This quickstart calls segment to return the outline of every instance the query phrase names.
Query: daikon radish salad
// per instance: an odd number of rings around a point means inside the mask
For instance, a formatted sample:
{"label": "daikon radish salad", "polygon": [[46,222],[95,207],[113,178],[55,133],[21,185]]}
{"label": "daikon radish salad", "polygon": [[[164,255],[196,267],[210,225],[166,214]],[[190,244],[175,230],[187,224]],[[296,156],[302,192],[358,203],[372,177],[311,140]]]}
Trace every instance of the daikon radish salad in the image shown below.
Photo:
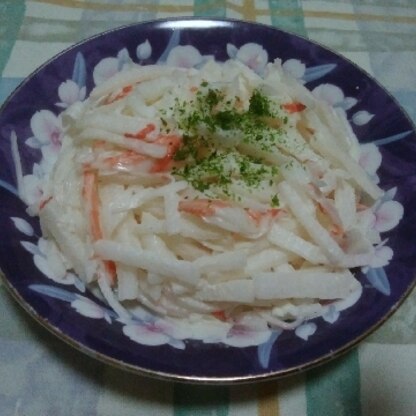
{"label": "daikon radish salad", "polygon": [[29,207],[39,218],[48,249],[55,252],[66,269],[73,271],[121,317],[133,316],[139,309],[178,323],[194,323],[187,338],[204,338],[195,328],[202,323],[227,329],[236,324],[293,330],[306,320],[321,316],[334,304],[340,310],[349,307],[360,297],[363,288],[350,269],[370,266],[383,241],[371,223],[371,207],[384,194],[359,164],[360,146],[343,113],[320,101],[298,81],[283,71],[279,60],[269,63],[261,76],[242,63],[232,60],[222,63],[209,59],[200,69],[185,69],[159,65],[143,66],[132,64],[93,89],[88,99],[74,104],[62,113],[65,134],[58,159],[43,185],[42,204]]}

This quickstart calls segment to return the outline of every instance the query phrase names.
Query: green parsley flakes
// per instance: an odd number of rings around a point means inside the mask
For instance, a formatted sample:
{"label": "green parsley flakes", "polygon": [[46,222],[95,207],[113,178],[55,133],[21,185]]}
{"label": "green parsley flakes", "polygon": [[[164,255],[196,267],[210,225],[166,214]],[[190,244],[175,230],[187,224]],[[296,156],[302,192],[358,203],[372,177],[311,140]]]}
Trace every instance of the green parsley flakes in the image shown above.
{"label": "green parsley flakes", "polygon": [[197,190],[211,197],[226,196],[231,199],[240,200],[240,196],[231,191],[232,185],[237,183],[250,191],[262,187],[269,187],[272,194],[270,205],[274,207],[279,205],[278,196],[272,192],[278,172],[278,168],[255,155],[260,152],[276,152],[278,143],[284,140],[283,119],[279,117],[277,105],[258,89],[253,90],[248,103],[248,108],[244,109],[241,97],[227,97],[225,91],[217,88],[211,88],[207,82],[203,81],[191,101],[182,101],[176,100],[173,110],[178,129],[182,131],[183,141],[181,146],[174,155],[175,164],[173,174],[185,179]]}

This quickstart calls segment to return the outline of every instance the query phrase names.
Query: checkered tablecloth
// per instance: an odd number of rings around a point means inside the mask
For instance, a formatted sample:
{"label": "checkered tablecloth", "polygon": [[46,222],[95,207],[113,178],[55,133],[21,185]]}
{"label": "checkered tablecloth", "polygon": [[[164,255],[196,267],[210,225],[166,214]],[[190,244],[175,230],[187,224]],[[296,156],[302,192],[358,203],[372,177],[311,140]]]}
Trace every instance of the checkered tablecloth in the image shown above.
{"label": "checkered tablecloth", "polygon": [[[26,315],[0,286],[0,416],[162,416],[167,415],[188,416],[192,415],[243,416],[247,415],[330,416],[416,416],[416,292],[411,295],[392,318],[357,348],[329,364],[291,378],[259,384],[226,387],[191,386],[147,379],[112,368],[85,356],[51,335]],[[0,103],[4,100],[23,78],[48,59],[72,44],[105,30],[125,24],[158,18],[182,16],[205,16],[228,17],[270,24],[306,36],[335,50],[355,62],[379,80],[397,99],[416,122],[416,0],[71,0],[0,0]]]}

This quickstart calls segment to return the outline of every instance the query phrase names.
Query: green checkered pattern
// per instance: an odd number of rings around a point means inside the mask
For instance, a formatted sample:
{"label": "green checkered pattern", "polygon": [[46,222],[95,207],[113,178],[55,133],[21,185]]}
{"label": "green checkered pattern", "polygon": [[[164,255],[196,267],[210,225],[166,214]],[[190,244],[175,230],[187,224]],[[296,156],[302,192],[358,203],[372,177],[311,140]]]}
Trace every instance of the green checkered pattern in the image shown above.
{"label": "green checkered pattern", "polygon": [[[192,386],[145,379],[107,366],[91,359],[65,345],[27,317],[0,285],[0,415],[15,416],[168,416],[250,416],[293,416],[416,416],[416,293],[411,294],[393,317],[357,348],[328,364],[300,375],[281,380],[258,384],[227,387]],[[416,0],[139,0],[0,0],[0,103],[20,81],[46,60],[74,43],[108,29],[125,24],[159,18],[183,16],[208,16],[236,18],[269,24],[306,36],[335,50],[355,62],[379,80],[397,99],[412,118],[416,121]]]}

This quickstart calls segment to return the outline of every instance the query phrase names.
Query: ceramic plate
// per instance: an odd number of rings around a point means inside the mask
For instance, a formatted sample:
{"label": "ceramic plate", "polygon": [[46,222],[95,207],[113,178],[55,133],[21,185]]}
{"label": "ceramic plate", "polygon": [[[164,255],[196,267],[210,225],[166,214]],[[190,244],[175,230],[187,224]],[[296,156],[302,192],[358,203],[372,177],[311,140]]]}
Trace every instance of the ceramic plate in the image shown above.
{"label": "ceramic plate", "polygon": [[[346,59],[323,47],[307,40],[271,27],[238,21],[188,18],[141,23],[104,33],[72,47],[45,64],[22,83],[2,107],[0,115],[0,218],[2,229],[0,264],[6,285],[24,308],[37,320],[58,336],[82,351],[104,361],[135,372],[169,379],[202,382],[233,382],[250,381],[287,375],[327,361],[355,345],[388,318],[414,286],[416,263],[416,215],[416,138],[412,124],[391,96],[367,74]],[[143,64],[155,63],[199,67],[209,56],[218,60],[237,59],[260,73],[268,61],[281,58],[285,70],[290,72],[316,94],[347,114],[353,129],[363,146],[360,163],[387,193],[373,208],[374,225],[386,241],[378,248],[373,267],[355,271],[363,286],[362,296],[349,309],[329,308],[325,316],[306,322],[294,331],[269,328],[260,334],[250,328],[235,327],[218,339],[192,339],[182,336],[163,319],[148,315],[146,319],[132,319],[128,324],[86,289],[74,274],[62,281],[57,278],[50,266],[37,219],[29,216],[24,203],[17,197],[16,168],[10,140],[16,134],[26,189],[30,190],[30,198],[39,198],[39,181],[60,145],[62,126],[59,113],[74,101],[85,99],[93,86],[117,71],[129,60]]]}

